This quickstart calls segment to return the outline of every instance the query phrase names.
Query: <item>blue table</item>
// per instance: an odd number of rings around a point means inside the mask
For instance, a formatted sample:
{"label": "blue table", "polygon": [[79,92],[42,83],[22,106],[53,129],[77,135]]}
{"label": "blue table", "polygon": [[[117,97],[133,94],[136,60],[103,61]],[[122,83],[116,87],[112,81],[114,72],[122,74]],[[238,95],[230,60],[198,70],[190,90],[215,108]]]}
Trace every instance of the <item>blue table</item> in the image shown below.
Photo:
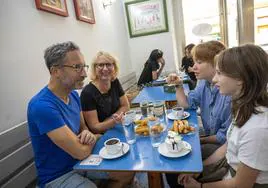
{"label": "blue table", "polygon": [[[146,172],[151,173],[159,172],[157,173],[174,172],[197,173],[202,171],[202,161],[201,156],[199,134],[198,129],[194,134],[190,135],[183,136],[183,140],[191,144],[192,150],[188,155],[178,158],[168,158],[163,156],[158,153],[157,148],[153,148],[149,137],[141,136],[137,136],[137,140],[135,144],[130,145],[130,151],[122,157],[116,159],[110,160],[103,160],[99,166],[80,165],[80,162],[75,165],[73,169],[80,170],[107,171],[127,171]],[[104,145],[104,142],[108,139],[114,137],[118,137],[121,141],[126,142],[122,126],[118,124],[116,127],[107,131],[99,140],[93,150],[92,154],[98,154],[100,150]],[[189,110],[191,115],[188,120],[190,124],[192,124],[196,127],[198,127],[196,111],[194,110]],[[168,120],[168,130],[172,125],[174,121]],[[154,184],[149,182],[149,185],[156,185]]]}
{"label": "blue table", "polygon": [[[164,90],[163,86],[158,86],[154,87],[144,87],[140,93],[133,99],[131,103],[139,103],[145,100],[149,102],[153,102],[158,100],[163,101],[176,101],[176,94],[174,93],[170,93],[164,92]],[[186,94],[188,94],[189,90],[190,90],[188,84],[183,84],[183,87]]]}
{"label": "blue table", "polygon": [[[160,79],[162,78],[155,80],[152,82],[153,87],[154,86],[161,86],[167,83],[166,80],[167,79]],[[188,75],[184,75],[183,77],[183,81],[191,80],[190,79],[190,77]]]}

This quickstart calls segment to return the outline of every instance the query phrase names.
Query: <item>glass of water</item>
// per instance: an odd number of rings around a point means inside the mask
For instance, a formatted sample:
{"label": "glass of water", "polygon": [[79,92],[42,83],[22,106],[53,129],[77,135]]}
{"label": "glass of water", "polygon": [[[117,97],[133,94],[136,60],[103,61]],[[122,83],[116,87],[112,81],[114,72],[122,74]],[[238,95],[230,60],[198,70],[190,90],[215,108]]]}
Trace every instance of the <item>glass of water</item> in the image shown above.
{"label": "glass of water", "polygon": [[150,117],[148,123],[149,127],[150,135],[151,142],[153,147],[157,147],[161,144],[164,132],[163,134],[164,126],[160,124],[159,118],[155,117]]}
{"label": "glass of water", "polygon": [[123,119],[122,123],[126,139],[126,140],[128,144],[132,144],[136,142],[136,137],[134,127],[134,121],[136,114],[136,112],[132,110],[131,110],[127,112],[126,112],[123,118]]}

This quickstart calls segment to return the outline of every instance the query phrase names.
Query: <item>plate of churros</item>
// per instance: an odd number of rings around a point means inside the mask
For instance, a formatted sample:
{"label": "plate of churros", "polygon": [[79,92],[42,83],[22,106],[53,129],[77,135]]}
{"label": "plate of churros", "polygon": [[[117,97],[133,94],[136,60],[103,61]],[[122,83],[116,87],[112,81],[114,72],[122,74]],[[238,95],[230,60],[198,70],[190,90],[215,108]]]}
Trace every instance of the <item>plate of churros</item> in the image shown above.
{"label": "plate of churros", "polygon": [[174,120],[173,125],[170,130],[171,131],[176,132],[174,133],[185,135],[189,135],[194,134],[194,133],[196,129],[192,124],[191,126],[187,120]]}
{"label": "plate of churros", "polygon": [[149,130],[148,121],[145,117],[145,119],[137,120],[133,122],[136,124],[135,129],[135,133],[138,135],[145,136],[149,136]]}
{"label": "plate of churros", "polygon": [[[149,136],[150,134],[150,132],[148,123],[149,119],[151,122],[150,118],[156,118],[154,117],[150,117],[143,119],[134,121],[135,125],[136,124],[135,128],[135,132],[137,135],[144,136]],[[162,124],[158,123],[156,124],[151,127],[151,131],[153,131],[155,133],[160,133],[164,131],[165,130],[165,126]]]}

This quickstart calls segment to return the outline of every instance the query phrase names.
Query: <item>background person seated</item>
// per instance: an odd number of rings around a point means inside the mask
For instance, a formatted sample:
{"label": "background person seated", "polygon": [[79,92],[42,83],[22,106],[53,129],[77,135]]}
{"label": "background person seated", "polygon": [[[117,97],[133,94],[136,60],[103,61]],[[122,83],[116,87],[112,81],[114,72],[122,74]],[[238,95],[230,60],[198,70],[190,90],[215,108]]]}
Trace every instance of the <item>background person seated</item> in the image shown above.
{"label": "background person seated", "polygon": [[193,68],[194,63],[191,52],[193,48],[196,45],[192,44],[190,44],[186,46],[184,50],[185,55],[182,59],[181,70],[185,71],[185,72],[189,77],[190,79],[188,83],[189,83],[189,86],[191,90],[195,88],[197,81],[196,77],[194,73]]}
{"label": "background person seated", "polygon": [[158,49],[154,49],[151,53],[149,57],[149,58],[144,65],[143,71],[142,72],[138,81],[138,86],[141,86],[151,82],[158,79],[165,65],[165,61],[163,57],[163,53],[162,51]]}

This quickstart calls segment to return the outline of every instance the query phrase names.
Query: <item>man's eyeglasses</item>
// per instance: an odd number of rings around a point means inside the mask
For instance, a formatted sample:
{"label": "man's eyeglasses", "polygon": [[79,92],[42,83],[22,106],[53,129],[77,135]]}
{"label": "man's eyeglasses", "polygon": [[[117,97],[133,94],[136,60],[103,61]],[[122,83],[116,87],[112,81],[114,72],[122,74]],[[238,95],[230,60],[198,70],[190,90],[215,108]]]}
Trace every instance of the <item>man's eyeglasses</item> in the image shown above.
{"label": "man's eyeglasses", "polygon": [[96,66],[94,67],[97,67],[99,69],[103,69],[105,65],[108,69],[110,69],[114,67],[114,64],[112,63],[98,63],[94,65]]}
{"label": "man's eyeglasses", "polygon": [[77,72],[79,73],[83,71],[83,69],[87,72],[89,68],[89,65],[83,64],[74,64],[72,65],[61,65],[61,67],[68,67],[73,69]]}

